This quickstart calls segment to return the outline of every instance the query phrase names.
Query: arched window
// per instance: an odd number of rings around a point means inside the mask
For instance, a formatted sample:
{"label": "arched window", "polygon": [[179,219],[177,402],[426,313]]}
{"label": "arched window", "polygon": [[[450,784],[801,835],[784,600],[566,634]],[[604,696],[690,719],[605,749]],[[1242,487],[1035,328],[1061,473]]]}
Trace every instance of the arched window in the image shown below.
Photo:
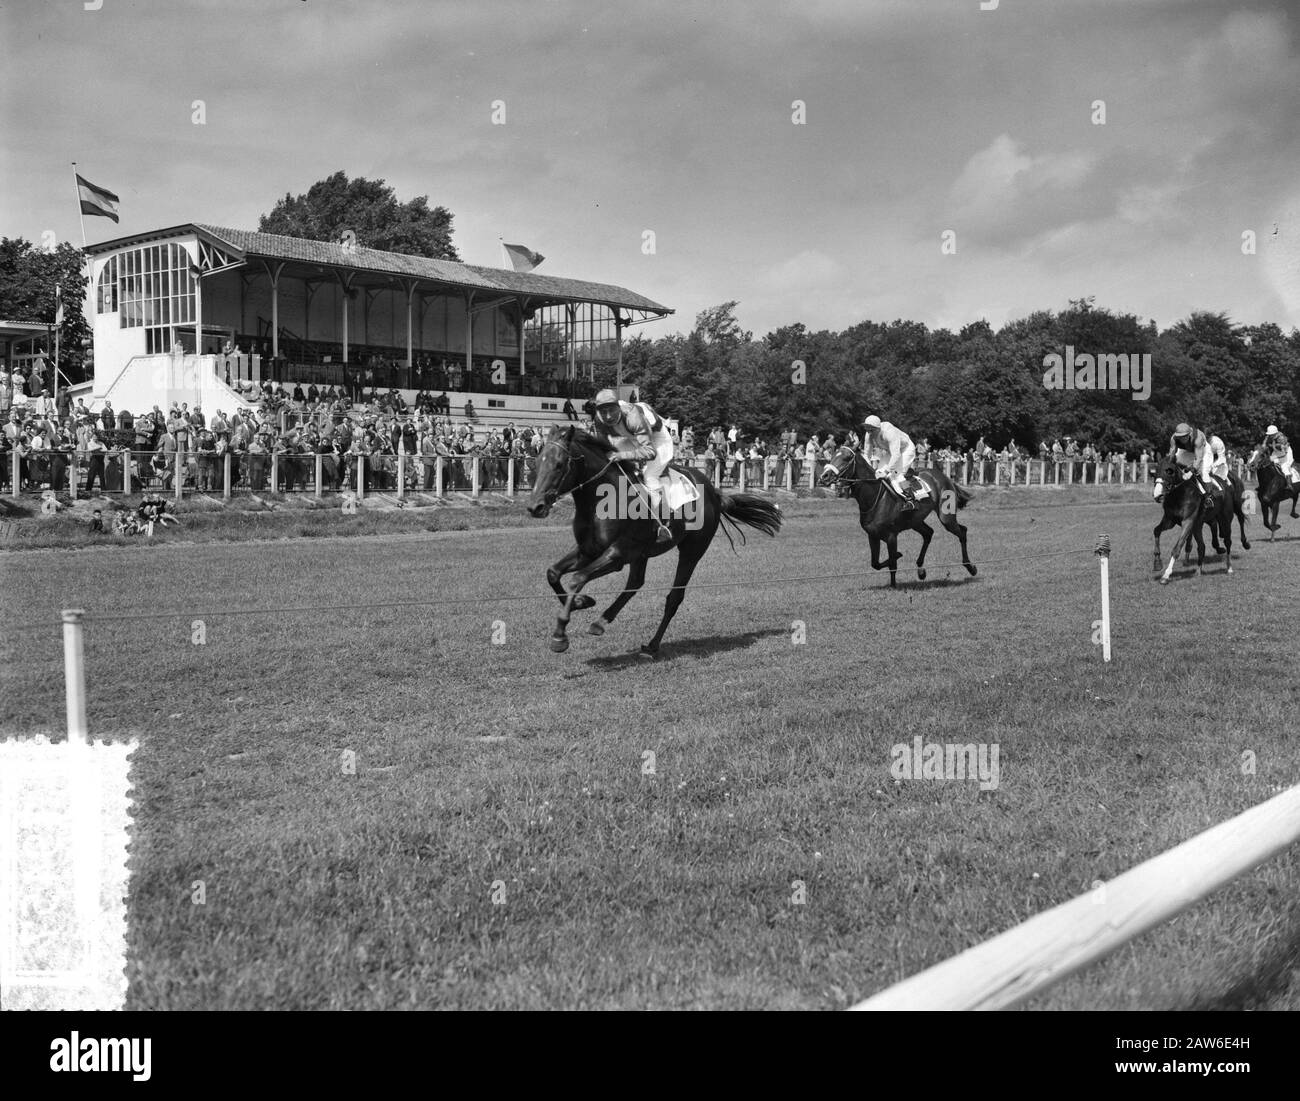
{"label": "arched window", "polygon": [[102,268],[97,282],[96,305],[97,313],[114,313],[118,311],[118,286],[117,277],[118,261],[115,255]]}

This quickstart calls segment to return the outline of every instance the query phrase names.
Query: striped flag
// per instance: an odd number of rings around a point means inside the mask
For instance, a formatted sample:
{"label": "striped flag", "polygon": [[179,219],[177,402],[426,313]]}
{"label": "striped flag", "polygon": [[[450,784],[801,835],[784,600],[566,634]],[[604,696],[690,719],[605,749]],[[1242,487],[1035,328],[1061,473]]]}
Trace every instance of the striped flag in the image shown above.
{"label": "striped flag", "polygon": [[61,287],[56,285],[56,308],[54,320],[55,326],[62,326],[64,319],[64,306],[61,291]]}
{"label": "striped flag", "polygon": [[118,196],[89,182],[77,173],[76,181],[80,199],[80,207],[83,214],[102,216],[110,218],[116,223],[119,219],[117,210]]}
{"label": "striped flag", "polygon": [[524,246],[516,244],[501,243],[514,270],[525,272],[533,270],[544,261],[545,257]]}

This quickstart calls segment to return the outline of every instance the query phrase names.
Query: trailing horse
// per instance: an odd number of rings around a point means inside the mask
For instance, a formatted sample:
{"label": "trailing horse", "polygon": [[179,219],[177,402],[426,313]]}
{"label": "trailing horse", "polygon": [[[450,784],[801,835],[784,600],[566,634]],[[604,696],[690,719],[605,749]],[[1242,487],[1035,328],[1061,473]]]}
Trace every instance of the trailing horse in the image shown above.
{"label": "trailing horse", "polygon": [[1265,455],[1262,448],[1257,447],[1247,462],[1247,468],[1256,471],[1257,483],[1257,496],[1260,504],[1261,520],[1270,533],[1270,541],[1274,540],[1276,531],[1280,528],[1278,519],[1281,503],[1289,498],[1291,502],[1290,517],[1300,519],[1297,509],[1297,503],[1300,499],[1300,481],[1290,481],[1278,465]]}
{"label": "trailing horse", "polygon": [[[916,563],[918,580],[926,580],[925,556],[934,532],[926,520],[931,513],[937,513],[941,524],[960,541],[963,565],[971,576],[977,575],[977,568],[968,557],[966,527],[959,522],[956,514],[974,495],[952,482],[943,472],[926,470],[916,475],[929,490],[929,495],[916,501],[914,508],[906,509],[884,479],[879,478],[860,452],[841,445],[818,479],[822,485],[845,484],[859,504],[861,526],[868,536],[874,569],[889,568],[891,588],[896,585],[896,569],[900,556],[897,549],[897,535],[909,529],[921,535],[922,545]],[[879,553],[882,538],[888,549],[888,559],[882,563]]]}
{"label": "trailing horse", "polygon": [[1167,458],[1157,466],[1152,497],[1163,506],[1163,517],[1154,529],[1154,569],[1159,570],[1161,565],[1160,536],[1163,531],[1176,527],[1182,528],[1160,580],[1167,585],[1180,552],[1184,553],[1185,566],[1190,559],[1190,541],[1194,538],[1198,553],[1197,574],[1203,574],[1205,550],[1201,527],[1209,523],[1215,551],[1220,551],[1216,535],[1222,537],[1227,575],[1231,574],[1232,520],[1235,514],[1239,522],[1243,549],[1249,549],[1240,497],[1241,482],[1233,476],[1217,482],[1221,488],[1212,501],[1199,492],[1196,475],[1187,476],[1173,459]]}
{"label": "trailing horse", "polygon": [[[672,541],[656,542],[659,525],[644,504],[644,489],[620,464],[607,458],[609,444],[573,426],[552,429],[538,458],[534,485],[527,510],[535,518],[545,518],[559,497],[572,493],[575,505],[574,534],[576,547],[547,570],[547,579],[562,605],[549,645],[555,653],[568,650],[567,626],[573,611],[593,607],[596,600],[580,592],[594,578],[629,568],[626,587],[587,630],[600,636],[644,584],[647,561],[676,547],[678,555],[677,567],[659,627],[650,641],[641,647],[641,656],[655,657],[663,635],[682,602],[692,574],[724,519],[738,533],[741,524],[775,536],[783,521],[778,506],[751,494],[722,494],[695,469],[671,466],[695,485],[700,496],[667,521]],[[568,588],[561,582],[565,574],[572,574]]]}

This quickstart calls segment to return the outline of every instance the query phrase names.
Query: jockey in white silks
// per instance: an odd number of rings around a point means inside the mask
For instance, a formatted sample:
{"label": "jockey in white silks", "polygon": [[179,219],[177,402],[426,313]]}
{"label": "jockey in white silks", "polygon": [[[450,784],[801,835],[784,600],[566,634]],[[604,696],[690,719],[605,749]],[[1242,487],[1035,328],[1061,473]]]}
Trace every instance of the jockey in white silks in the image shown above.
{"label": "jockey in white silks", "polygon": [[874,457],[877,476],[887,477],[894,490],[902,500],[905,509],[915,508],[915,499],[906,481],[907,475],[916,460],[915,446],[908,435],[890,422],[882,422],[878,416],[872,415],[864,420],[865,437],[861,451],[870,463]]}
{"label": "jockey in white silks", "polygon": [[1259,449],[1265,457],[1271,459],[1279,468],[1287,479],[1286,485],[1290,485],[1294,481],[1300,481],[1300,473],[1294,470],[1294,458],[1292,449],[1287,439],[1273,423],[1266,428],[1265,437]]}
{"label": "jockey in white silks", "polygon": [[663,475],[674,455],[674,447],[668,426],[647,403],[621,401],[612,389],[603,389],[594,399],[596,427],[605,434],[612,449],[608,456],[613,461],[629,460],[642,462],[642,481],[650,496],[651,510],[659,524],[657,542],[671,542],[672,534],[662,519]]}
{"label": "jockey in white silks", "polygon": [[1202,494],[1215,487],[1210,476],[1215,475],[1228,482],[1229,475],[1225,447],[1222,440],[1216,436],[1207,437],[1200,428],[1194,431],[1186,422],[1178,424],[1171,439],[1169,454],[1179,465],[1199,475],[1198,488]]}

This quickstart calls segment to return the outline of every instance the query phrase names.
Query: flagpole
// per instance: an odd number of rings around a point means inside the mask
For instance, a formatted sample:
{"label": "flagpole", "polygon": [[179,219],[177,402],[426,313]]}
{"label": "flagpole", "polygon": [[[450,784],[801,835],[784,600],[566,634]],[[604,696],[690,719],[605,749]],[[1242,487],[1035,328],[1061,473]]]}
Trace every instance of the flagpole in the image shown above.
{"label": "flagpole", "polygon": [[71,162],[74,174],[74,190],[77,196],[77,205],[83,241],[83,253],[87,246],[87,241],[84,220],[84,214],[81,209],[80,187],[77,181],[77,175],[75,171],[76,166],[76,162]]}
{"label": "flagpole", "polygon": [[499,241],[502,257],[502,265],[503,269],[512,266],[507,252],[504,243],[503,237],[499,236]]}
{"label": "flagpole", "polygon": [[60,284],[56,283],[55,352],[53,370],[53,396],[57,407],[58,389],[58,381],[60,357],[62,319],[60,315],[62,308]]}

